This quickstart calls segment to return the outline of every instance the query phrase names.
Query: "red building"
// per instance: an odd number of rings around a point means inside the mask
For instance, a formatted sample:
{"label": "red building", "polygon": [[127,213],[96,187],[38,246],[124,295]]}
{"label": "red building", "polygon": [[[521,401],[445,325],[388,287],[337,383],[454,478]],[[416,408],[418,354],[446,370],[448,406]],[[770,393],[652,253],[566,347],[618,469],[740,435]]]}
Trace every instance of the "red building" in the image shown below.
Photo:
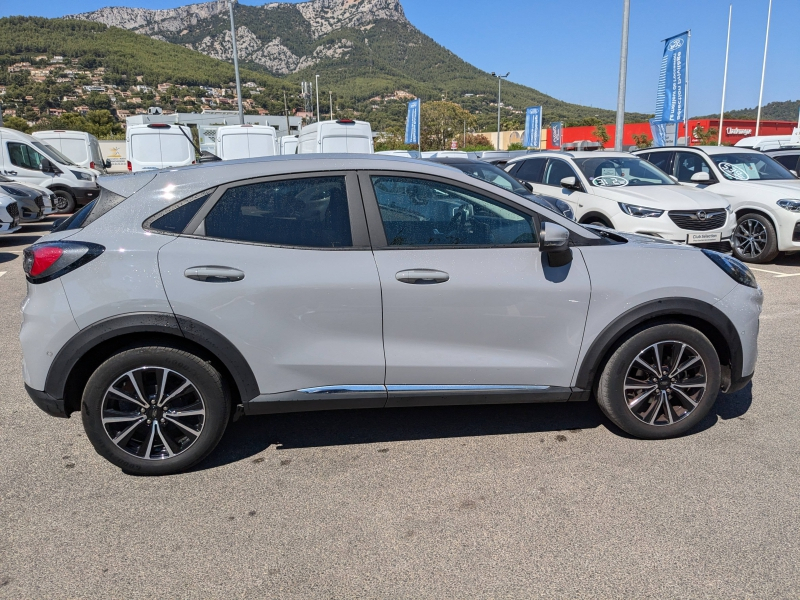
{"label": "red building", "polygon": [[[723,123],[723,133],[722,138],[723,144],[732,145],[743,138],[755,135],[756,120],[742,120],[726,119]],[[584,126],[582,127],[563,127],[562,132],[562,144],[583,140],[588,141],[598,141],[593,134],[596,126]],[[783,121],[762,121],[759,130],[759,135],[790,135],[798,123]],[[653,140],[649,122],[625,124],[623,134],[623,146],[627,148],[636,144],[632,136],[646,134],[648,139]],[[689,124],[690,131],[694,132],[699,124],[705,133],[711,129],[718,130],[719,119],[690,119]],[[615,136],[615,125],[605,125],[610,140],[604,145],[608,148],[613,148]],[[552,143],[552,137],[548,133],[547,140],[547,149],[557,149]],[[684,126],[682,122],[679,126],[678,137],[684,137]],[[695,145],[700,144],[700,140],[693,137],[690,144]]]}

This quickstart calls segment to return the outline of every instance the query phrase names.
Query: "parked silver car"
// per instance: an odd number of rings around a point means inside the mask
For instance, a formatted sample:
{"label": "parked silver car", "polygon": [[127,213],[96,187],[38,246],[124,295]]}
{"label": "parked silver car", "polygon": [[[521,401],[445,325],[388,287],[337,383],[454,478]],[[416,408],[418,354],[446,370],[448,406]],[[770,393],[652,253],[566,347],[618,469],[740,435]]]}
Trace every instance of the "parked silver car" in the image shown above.
{"label": "parked silver car", "polygon": [[24,266],[29,282],[21,332],[25,386],[33,400],[49,414],[64,417],[80,410],[88,437],[100,455],[127,471],[161,475],[187,469],[213,450],[232,416],[343,408],[589,400],[593,395],[610,419],[629,434],[644,438],[663,438],[687,433],[711,408],[719,392],[738,390],[753,377],[762,293],[746,266],[731,257],[681,244],[581,226],[514,193],[441,165],[394,157],[341,155],[314,155],[226,162],[105,179],[100,197],[25,251]]}

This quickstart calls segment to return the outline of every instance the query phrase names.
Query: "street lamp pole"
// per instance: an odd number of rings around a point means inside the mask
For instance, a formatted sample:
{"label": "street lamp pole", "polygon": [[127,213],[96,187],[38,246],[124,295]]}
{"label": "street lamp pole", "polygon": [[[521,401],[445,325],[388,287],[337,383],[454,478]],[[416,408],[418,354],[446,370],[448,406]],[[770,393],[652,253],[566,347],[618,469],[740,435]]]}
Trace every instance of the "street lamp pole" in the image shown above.
{"label": "street lamp pole", "polygon": [[498,79],[498,94],[497,105],[498,109],[497,120],[497,150],[500,150],[500,142],[501,120],[501,87],[502,79],[507,78],[511,74],[508,72],[504,75],[500,75],[493,72],[490,74]]}
{"label": "street lamp pole", "polygon": [[319,100],[319,94],[318,83],[319,75],[315,75],[316,98],[316,108],[317,120],[319,123],[320,119]]}
{"label": "street lamp pole", "polygon": [[229,0],[230,19],[232,40],[232,47],[236,86],[238,100],[239,122],[240,124],[244,124],[244,120],[242,96],[241,86],[238,62],[238,55],[236,39],[236,35],[234,21],[233,0]]}
{"label": "street lamp pole", "polygon": [[628,55],[628,39],[630,8],[630,0],[624,0],[623,13],[622,34],[620,60],[617,105],[615,135],[615,151],[622,151],[623,147],[624,121],[625,107],[627,65]]}

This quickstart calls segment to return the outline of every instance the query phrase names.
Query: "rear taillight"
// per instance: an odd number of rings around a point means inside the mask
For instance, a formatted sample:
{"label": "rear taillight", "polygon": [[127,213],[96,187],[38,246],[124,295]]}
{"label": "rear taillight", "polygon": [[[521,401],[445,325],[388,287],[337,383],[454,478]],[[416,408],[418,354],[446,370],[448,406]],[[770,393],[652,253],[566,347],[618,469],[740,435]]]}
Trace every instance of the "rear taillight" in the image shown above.
{"label": "rear taillight", "polygon": [[132,171],[132,165],[130,161],[127,161],[127,169],[128,171]]}
{"label": "rear taillight", "polygon": [[43,283],[57,278],[89,262],[102,254],[106,248],[98,244],[83,242],[61,241],[31,245],[23,251],[23,269],[30,283]]}
{"label": "rear taillight", "polygon": [[91,160],[89,167],[90,165],[90,169],[94,169],[95,167],[95,163],[92,161]]}

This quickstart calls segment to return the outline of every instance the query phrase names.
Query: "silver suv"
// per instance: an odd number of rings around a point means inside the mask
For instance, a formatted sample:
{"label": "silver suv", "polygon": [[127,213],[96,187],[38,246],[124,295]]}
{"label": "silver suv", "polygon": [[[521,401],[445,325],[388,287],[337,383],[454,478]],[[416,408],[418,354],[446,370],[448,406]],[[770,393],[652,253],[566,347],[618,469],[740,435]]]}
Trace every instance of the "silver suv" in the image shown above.
{"label": "silver suv", "polygon": [[126,471],[148,474],[174,473],[191,467],[215,448],[230,419],[242,415],[345,408],[589,400],[594,396],[607,416],[627,433],[643,438],[665,438],[686,433],[710,410],[719,392],[740,389],[753,377],[762,294],[747,266],[728,256],[662,240],[581,226],[520,196],[442,165],[384,156],[316,155],[227,162],[104,179],[101,196],[25,251],[24,266],[29,281],[21,335],[26,389],[38,407],[61,418],[80,410],[87,436],[100,454]]}

